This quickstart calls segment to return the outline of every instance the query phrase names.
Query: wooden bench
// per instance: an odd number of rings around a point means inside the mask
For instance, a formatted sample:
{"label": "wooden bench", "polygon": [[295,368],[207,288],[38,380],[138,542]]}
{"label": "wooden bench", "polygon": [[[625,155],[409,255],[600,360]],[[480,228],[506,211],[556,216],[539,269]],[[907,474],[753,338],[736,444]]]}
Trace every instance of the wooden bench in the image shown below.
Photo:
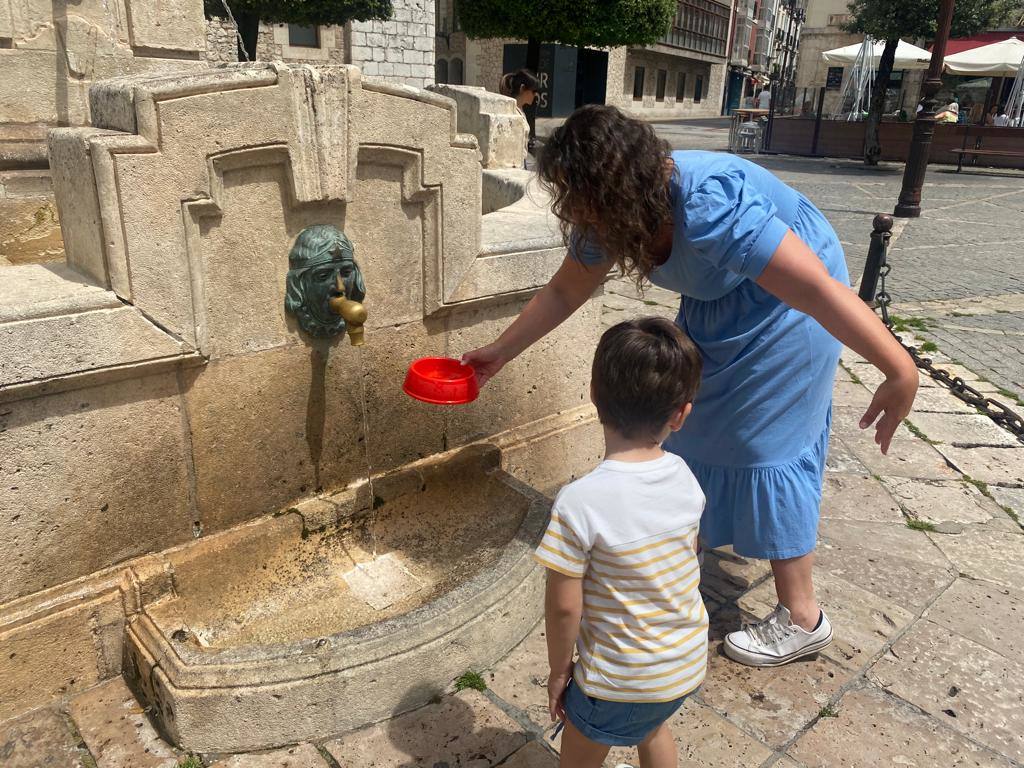
{"label": "wooden bench", "polygon": [[996,156],[1005,157],[1024,158],[1024,151],[981,149],[982,136],[976,136],[975,145],[973,149],[967,149],[967,142],[969,133],[969,129],[965,132],[963,145],[961,149],[952,149],[950,151],[958,155],[957,173],[961,172],[965,155],[973,155],[976,162],[978,156]]}

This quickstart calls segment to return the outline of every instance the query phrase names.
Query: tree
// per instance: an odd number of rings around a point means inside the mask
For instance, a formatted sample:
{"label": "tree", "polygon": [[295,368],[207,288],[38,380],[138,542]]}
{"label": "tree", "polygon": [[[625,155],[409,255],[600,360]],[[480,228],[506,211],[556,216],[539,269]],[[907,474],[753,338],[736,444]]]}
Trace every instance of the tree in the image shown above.
{"label": "tree", "polygon": [[374,19],[385,20],[391,18],[393,11],[392,0],[204,0],[207,18],[228,16],[227,5],[238,26],[239,39],[239,60],[255,61],[260,21],[306,25],[340,25],[352,20],[363,21]]}
{"label": "tree", "polygon": [[[877,165],[881,152],[879,128],[897,45],[901,38],[912,40],[934,40],[940,0],[852,0],[848,6],[852,19],[845,29],[850,32],[868,35],[885,42],[879,62],[866,124],[865,135],[864,161],[866,165]],[[999,25],[1009,18],[1016,3],[1012,0],[956,0],[951,37],[963,37]]]}
{"label": "tree", "polygon": [[[677,8],[677,0],[470,0],[459,5],[458,13],[462,28],[469,38],[510,38],[527,40],[527,68],[535,73],[539,67],[541,42],[547,42],[575,46],[611,47],[625,45],[643,45],[655,43],[667,32]],[[529,114],[531,138],[534,134],[534,109]]]}

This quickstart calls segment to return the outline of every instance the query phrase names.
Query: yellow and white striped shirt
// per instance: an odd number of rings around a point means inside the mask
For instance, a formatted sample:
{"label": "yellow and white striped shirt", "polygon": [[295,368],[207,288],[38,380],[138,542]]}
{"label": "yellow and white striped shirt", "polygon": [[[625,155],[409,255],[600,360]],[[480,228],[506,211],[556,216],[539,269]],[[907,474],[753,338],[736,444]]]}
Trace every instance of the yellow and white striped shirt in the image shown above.
{"label": "yellow and white striped shirt", "polygon": [[663,702],[677,699],[697,688],[703,681],[706,666],[708,619],[698,588],[700,577],[695,548],[705,497],[684,460],[667,453],[655,460],[642,462],[604,461],[596,470],[562,489],[553,506],[551,521],[534,557],[545,567],[582,580],[584,602],[574,680],[588,696],[612,701]]}

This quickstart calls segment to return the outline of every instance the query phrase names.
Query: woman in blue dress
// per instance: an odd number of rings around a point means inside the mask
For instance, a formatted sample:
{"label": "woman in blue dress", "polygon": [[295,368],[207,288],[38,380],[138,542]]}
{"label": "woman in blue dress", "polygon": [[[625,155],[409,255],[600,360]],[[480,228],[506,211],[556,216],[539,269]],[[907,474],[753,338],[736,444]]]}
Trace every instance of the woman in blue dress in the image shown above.
{"label": "woman in blue dress", "polygon": [[732,659],[755,666],[776,666],[817,652],[832,642],[832,627],[815,600],[812,571],[823,476],[828,447],[833,380],[842,341],[886,374],[859,426],[864,429],[877,422],[875,439],[884,454],[897,427],[911,409],[919,380],[914,363],[872,312],[851,290],[843,252],[833,228],[811,202],[761,167],[734,155],[695,151],[672,152],[650,126],[603,105],[579,109],[551,135],[539,159],[538,173],[551,193],[570,251],[557,273],[495,342],[465,355],[483,382],[578,309],[603,281],[611,267],[682,295],[678,323],[702,350],[705,374],[691,416],[665,447],[685,459],[705,490],[707,505],[700,531],[704,547],[732,546],[741,556],[771,560],[779,605],[769,617],[726,636],[724,650]]}

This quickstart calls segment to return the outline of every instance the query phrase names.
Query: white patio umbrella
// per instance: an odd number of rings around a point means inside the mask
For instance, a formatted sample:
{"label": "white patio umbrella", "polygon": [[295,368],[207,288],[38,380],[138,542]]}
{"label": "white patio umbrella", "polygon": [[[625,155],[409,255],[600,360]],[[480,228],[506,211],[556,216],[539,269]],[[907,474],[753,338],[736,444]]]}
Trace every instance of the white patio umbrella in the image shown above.
{"label": "white patio umbrella", "polygon": [[1024,59],[1024,43],[1013,36],[1006,40],[975,48],[948,56],[944,60],[945,72],[956,75],[970,75],[1000,77],[1015,77]]}
{"label": "white patio umbrella", "polygon": [[[904,70],[927,69],[930,61],[930,52],[901,40],[897,46],[893,70]],[[860,54],[863,43],[859,43],[823,52],[822,57],[825,62],[838,66],[849,66],[855,64]],[[886,41],[874,41],[872,49],[872,66],[877,69]]]}

